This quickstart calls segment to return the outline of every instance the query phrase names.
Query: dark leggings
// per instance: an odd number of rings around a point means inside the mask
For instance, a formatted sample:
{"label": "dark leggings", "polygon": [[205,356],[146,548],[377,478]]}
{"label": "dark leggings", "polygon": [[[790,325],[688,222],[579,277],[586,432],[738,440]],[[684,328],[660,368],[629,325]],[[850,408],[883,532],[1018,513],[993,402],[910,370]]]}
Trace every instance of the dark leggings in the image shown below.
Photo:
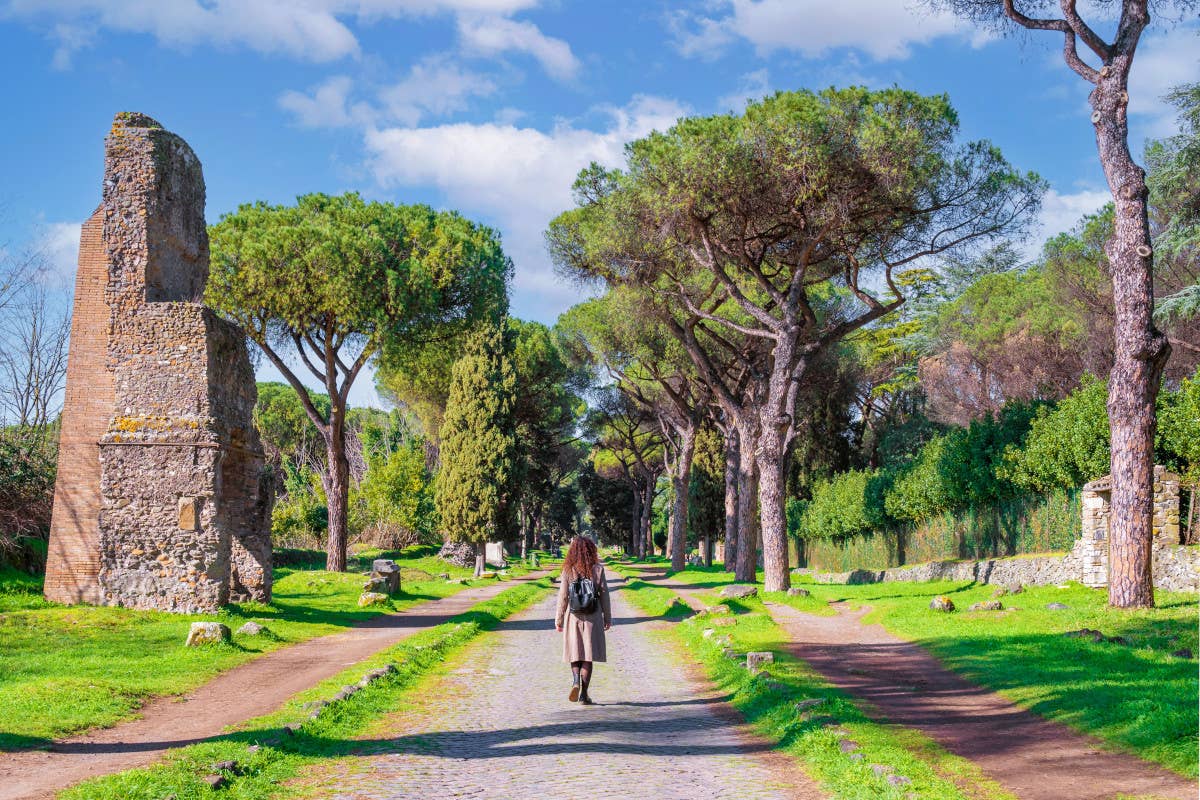
{"label": "dark leggings", "polygon": [[579,677],[581,686],[581,694],[586,696],[592,673],[593,662],[589,661],[576,661],[571,663],[571,667],[573,675]]}

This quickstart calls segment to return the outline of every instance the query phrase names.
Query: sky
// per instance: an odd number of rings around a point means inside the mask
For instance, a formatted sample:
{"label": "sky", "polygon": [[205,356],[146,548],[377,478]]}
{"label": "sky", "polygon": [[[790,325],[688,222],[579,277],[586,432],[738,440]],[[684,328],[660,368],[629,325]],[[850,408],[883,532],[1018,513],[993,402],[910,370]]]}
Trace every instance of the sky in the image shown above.
{"label": "sky", "polygon": [[[619,165],[624,144],[686,116],[742,111],[747,102],[777,91],[854,84],[948,94],[959,115],[962,140],[991,139],[1018,168],[1039,172],[1051,185],[1029,252],[1045,237],[1068,229],[1108,200],[1089,120],[1087,85],[1063,64],[1059,34],[997,35],[908,0],[705,0],[699,2],[543,0],[0,0],[0,69],[7,123],[0,127],[0,248],[42,251],[66,285],[74,274],[80,224],[99,203],[104,137],[116,111],[145,112],[188,141],[203,162],[210,224],[245,202],[291,203],[301,193],[358,191],[369,198],[455,209],[498,230],[516,267],[511,313],[550,324],[581,296],[578,288],[556,279],[542,241],[547,221],[570,206],[571,180],[590,161]],[[1155,20],[1135,58],[1131,89],[1132,148],[1177,130],[1174,114],[1161,98],[1173,85],[1200,80],[1200,23],[1194,11],[1183,18]],[[380,404],[367,374],[350,395],[355,404]],[[1099,29],[1110,31],[1114,21],[1084,4]],[[269,365],[260,367],[260,379],[279,379]]]}

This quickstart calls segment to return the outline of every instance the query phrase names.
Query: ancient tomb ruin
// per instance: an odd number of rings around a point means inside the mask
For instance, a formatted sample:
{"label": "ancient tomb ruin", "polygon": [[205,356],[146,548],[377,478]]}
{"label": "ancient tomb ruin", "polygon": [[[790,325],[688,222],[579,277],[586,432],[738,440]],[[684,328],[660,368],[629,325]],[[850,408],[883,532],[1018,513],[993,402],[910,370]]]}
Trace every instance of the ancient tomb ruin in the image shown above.
{"label": "ancient tomb ruin", "polygon": [[208,277],[209,253],[204,213],[205,191],[200,162],[186,142],[145,115],[119,113],[105,142],[103,200],[82,231],[45,588],[47,600],[183,612],[210,612],[230,601],[271,598],[270,511],[273,497],[252,415],[256,397],[255,380],[242,331],[200,303]]}

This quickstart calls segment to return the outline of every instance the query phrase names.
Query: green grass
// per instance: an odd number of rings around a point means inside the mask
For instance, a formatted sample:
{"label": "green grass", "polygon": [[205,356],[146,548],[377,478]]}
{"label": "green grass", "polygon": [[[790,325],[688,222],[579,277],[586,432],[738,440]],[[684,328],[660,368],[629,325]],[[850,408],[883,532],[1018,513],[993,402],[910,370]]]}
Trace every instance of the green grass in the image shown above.
{"label": "green grass", "polygon": [[[514,586],[445,624],[420,633],[293,698],[278,712],[249,722],[236,732],[205,743],[174,750],[160,764],[90,780],[59,794],[60,800],[156,800],[173,795],[179,800],[200,800],[214,795],[203,777],[214,772],[213,764],[224,761],[237,761],[237,771],[224,773],[231,783],[221,791],[223,797],[250,800],[295,796],[303,789],[284,783],[297,776],[304,767],[360,750],[364,743],[356,737],[377,718],[395,709],[426,676],[457,650],[510,615],[532,604],[551,590],[548,578]],[[355,682],[368,670],[391,663],[397,670],[344,701],[328,706],[318,719],[306,722],[294,736],[283,736],[284,724],[306,720],[305,701],[330,698],[342,685]]]}
{"label": "green grass", "polygon": [[[208,681],[217,674],[271,650],[342,629],[388,610],[401,610],[421,602],[455,594],[466,586],[434,577],[443,571],[455,578],[469,577],[470,571],[451,566],[427,553],[409,551],[393,553],[366,552],[352,565],[369,567],[370,557],[396,557],[402,567],[403,587],[387,609],[358,609],[357,602],[364,578],[361,574],[277,568],[272,604],[232,604],[216,615],[183,615],[116,608],[56,605],[43,600],[40,580],[12,571],[0,572],[0,750],[44,746],[55,738],[128,719],[151,697],[182,694]],[[232,644],[190,648],[183,647],[192,620],[219,620],[236,632]],[[250,619],[268,626],[271,636],[236,636],[237,628]],[[510,577],[524,570],[514,568]]]}
{"label": "green grass", "polygon": [[[927,800],[1013,800],[1011,796],[969,761],[952,755],[917,731],[870,720],[850,698],[826,682],[808,666],[784,653],[785,636],[758,599],[728,600],[711,595],[703,599],[727,604],[734,613],[735,625],[715,627],[711,638],[703,637],[710,615],[700,615],[679,624],[664,634],[686,659],[700,663],[717,686],[728,695],[730,703],[765,737],[800,762],[805,770],[835,797],[856,800],[905,797],[912,793]],[[776,662],[768,667],[769,677],[753,676],[737,661],[722,655],[726,635],[737,654],[753,651],[774,651]],[[663,603],[657,592],[666,590],[646,584],[636,587],[627,585],[627,596],[637,608],[651,614]],[[909,785],[893,786],[873,770],[871,765],[885,765],[912,781]],[[844,737],[857,743],[863,758],[856,761],[840,749]],[[803,714],[796,712],[797,701],[820,697],[824,703]]]}
{"label": "green grass", "polygon": [[[1000,598],[1007,611],[971,613],[964,611],[971,603],[990,598],[995,586],[951,582],[889,583],[855,586],[803,584],[820,601],[844,600],[855,606],[868,605],[874,610],[863,621],[880,623],[894,634],[922,645],[949,667],[1042,716],[1051,718],[1188,777],[1197,777],[1198,682],[1197,677],[1197,597],[1157,592],[1157,609],[1120,611],[1106,606],[1106,592],[1071,584],[1069,588],[1029,587],[1022,593]],[[1086,627],[1129,640],[1129,646],[1066,637],[1061,634]],[[928,602],[936,593],[950,596],[959,610],[949,616],[928,611]],[[1185,660],[1169,654],[1184,647],[1194,656]],[[1047,610],[1047,603],[1065,603],[1067,610]]]}

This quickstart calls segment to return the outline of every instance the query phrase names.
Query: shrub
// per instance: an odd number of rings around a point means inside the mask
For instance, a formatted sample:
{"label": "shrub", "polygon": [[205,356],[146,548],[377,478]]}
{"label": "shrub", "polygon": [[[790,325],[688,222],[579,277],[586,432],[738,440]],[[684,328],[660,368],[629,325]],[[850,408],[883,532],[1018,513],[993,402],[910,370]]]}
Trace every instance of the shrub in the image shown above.
{"label": "shrub", "polygon": [[801,538],[812,539],[848,536],[867,532],[885,524],[879,508],[868,503],[868,487],[875,473],[871,471],[853,470],[815,483],[811,501],[793,503],[789,509],[789,514],[795,521],[796,532]]}
{"label": "shrub", "polygon": [[1160,396],[1158,433],[1156,445],[1162,462],[1179,471],[1184,480],[1193,484],[1200,482],[1200,371],[1192,378],[1183,380],[1178,391]]}
{"label": "shrub", "polygon": [[426,465],[423,440],[413,438],[389,453],[374,456],[369,460],[366,474],[361,484],[352,494],[351,503],[364,518],[362,527],[372,530],[375,545],[397,547],[437,539],[436,513],[431,474]]}
{"label": "shrub", "polygon": [[891,490],[885,495],[884,508],[889,516],[903,522],[917,521],[950,508],[954,504],[947,483],[941,479],[941,469],[947,450],[952,444],[950,436],[962,435],[960,431],[932,438],[922,449],[916,459],[908,468],[898,472]]}
{"label": "shrub", "polygon": [[1057,488],[1070,489],[1108,473],[1110,461],[1109,429],[1106,409],[1107,391],[1105,383],[1088,376],[1080,387],[1053,407],[1046,406],[1038,409],[1023,444],[1008,446],[999,475],[1025,489],[1042,492]]}

